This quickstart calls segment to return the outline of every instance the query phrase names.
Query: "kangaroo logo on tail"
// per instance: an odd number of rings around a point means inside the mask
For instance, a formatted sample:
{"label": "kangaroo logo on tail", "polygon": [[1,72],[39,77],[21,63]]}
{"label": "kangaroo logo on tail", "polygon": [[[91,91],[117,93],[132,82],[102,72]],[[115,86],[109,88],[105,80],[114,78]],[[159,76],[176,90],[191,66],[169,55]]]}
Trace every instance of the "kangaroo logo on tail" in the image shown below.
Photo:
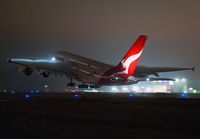
{"label": "kangaroo logo on tail", "polygon": [[123,67],[125,70],[117,73],[115,74],[129,74],[129,68],[132,62],[136,61],[141,55],[143,50],[143,49],[137,54],[133,55],[129,57],[125,60],[124,58],[121,62],[121,63]]}
{"label": "kangaroo logo on tail", "polygon": [[147,39],[147,36],[142,35],[141,34],[138,38],[121,61],[117,66],[110,69],[103,74],[103,76],[119,76],[124,79],[126,79],[130,76],[132,76],[134,72],[138,61],[142,53],[145,43]]}
{"label": "kangaroo logo on tail", "polygon": [[146,42],[147,38],[147,36],[142,35],[138,37],[138,38],[127,53],[122,60],[118,65],[119,66],[117,66],[119,70],[113,74],[115,75],[119,75],[124,78],[128,78],[129,76],[133,75],[134,72],[138,61],[141,55],[144,48],[144,46]]}

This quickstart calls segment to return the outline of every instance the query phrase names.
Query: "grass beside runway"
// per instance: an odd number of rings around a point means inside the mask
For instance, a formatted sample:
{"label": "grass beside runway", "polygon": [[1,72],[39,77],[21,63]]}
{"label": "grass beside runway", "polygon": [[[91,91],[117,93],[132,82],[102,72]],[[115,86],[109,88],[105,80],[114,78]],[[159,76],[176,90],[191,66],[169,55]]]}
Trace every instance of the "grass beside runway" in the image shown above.
{"label": "grass beside runway", "polygon": [[[187,96],[187,99],[180,97],[182,96],[176,97],[177,94],[165,94],[165,96],[161,94],[157,94],[153,96],[138,96],[134,93],[132,97],[129,93],[120,94],[98,93],[47,93],[31,94],[26,92],[24,93],[17,92],[14,94],[0,94],[0,138],[27,138],[29,137],[40,138],[118,138],[164,138],[199,138],[200,116],[200,100],[192,98]],[[30,97],[25,97],[26,93],[30,95]]]}

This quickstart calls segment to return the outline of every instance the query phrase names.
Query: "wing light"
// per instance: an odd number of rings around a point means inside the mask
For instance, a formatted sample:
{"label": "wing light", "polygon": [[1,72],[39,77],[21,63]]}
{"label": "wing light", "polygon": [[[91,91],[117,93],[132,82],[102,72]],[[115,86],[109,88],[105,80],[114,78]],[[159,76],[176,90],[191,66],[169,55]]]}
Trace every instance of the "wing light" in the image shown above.
{"label": "wing light", "polygon": [[55,61],[54,62],[57,60],[55,59],[57,58],[53,57],[52,56],[51,61]]}

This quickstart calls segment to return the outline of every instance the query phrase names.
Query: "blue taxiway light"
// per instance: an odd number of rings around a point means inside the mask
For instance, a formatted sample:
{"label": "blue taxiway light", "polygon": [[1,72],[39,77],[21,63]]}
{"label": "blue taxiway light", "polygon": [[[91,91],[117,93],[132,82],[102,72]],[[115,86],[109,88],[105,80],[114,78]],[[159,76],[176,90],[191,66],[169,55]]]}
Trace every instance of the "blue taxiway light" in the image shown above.
{"label": "blue taxiway light", "polygon": [[11,91],[11,94],[15,94],[15,91]]}
{"label": "blue taxiway light", "polygon": [[41,91],[37,90],[34,92],[38,93]]}
{"label": "blue taxiway light", "polygon": [[186,97],[186,94],[185,93],[181,93],[181,97]]}
{"label": "blue taxiway light", "polygon": [[27,94],[26,93],[25,98],[29,98],[31,96]]}
{"label": "blue taxiway light", "polygon": [[133,97],[133,94],[129,94],[129,97]]}
{"label": "blue taxiway light", "polygon": [[80,95],[76,94],[73,96],[77,97]]}
{"label": "blue taxiway light", "polygon": [[34,91],[32,90],[29,92],[34,93]]}

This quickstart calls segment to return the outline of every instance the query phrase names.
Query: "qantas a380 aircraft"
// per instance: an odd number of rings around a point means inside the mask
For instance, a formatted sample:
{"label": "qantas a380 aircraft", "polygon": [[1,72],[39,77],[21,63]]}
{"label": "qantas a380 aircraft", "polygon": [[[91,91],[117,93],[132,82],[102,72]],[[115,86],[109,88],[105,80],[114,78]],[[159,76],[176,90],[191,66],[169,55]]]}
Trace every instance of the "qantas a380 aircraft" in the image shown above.
{"label": "qantas a380 aircraft", "polygon": [[[90,85],[91,88],[96,88],[100,87],[104,85],[126,85],[135,84],[141,81],[171,80],[174,79],[163,78],[159,78],[158,72],[165,72],[185,70],[193,70],[194,72],[194,68],[180,68],[158,67],[151,67],[137,66],[138,61],[141,55],[145,45],[148,36],[140,35],[130,49],[117,66],[114,66],[97,61],[70,53],[61,51],[56,53],[56,56],[50,60],[41,60],[19,59],[14,59],[9,58],[7,61],[8,63],[12,63],[20,65],[19,71],[23,73],[28,76],[31,75],[34,70],[38,72],[42,77],[46,78],[50,75],[64,75],[72,80],[68,84],[68,86],[75,86],[73,79],[78,81],[83,83],[77,86],[80,88],[86,88]],[[148,78],[149,75],[154,75],[158,78]]]}

